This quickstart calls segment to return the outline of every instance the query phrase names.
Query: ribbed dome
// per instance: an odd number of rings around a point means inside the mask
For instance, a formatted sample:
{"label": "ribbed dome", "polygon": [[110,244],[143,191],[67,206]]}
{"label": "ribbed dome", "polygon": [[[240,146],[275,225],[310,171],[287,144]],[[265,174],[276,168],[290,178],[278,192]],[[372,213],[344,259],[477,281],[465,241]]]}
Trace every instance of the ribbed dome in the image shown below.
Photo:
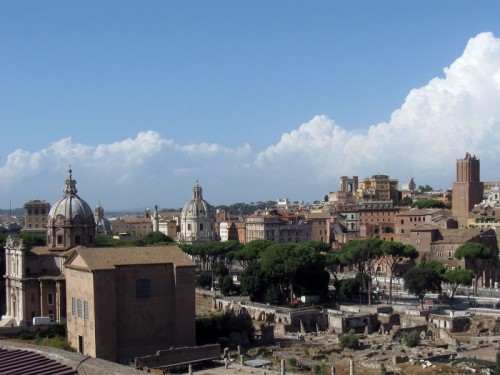
{"label": "ribbed dome", "polygon": [[51,207],[49,214],[49,220],[51,219],[55,220],[61,214],[66,220],[72,220],[78,214],[83,222],[90,221],[94,222],[94,217],[93,212],[87,203],[77,195],[76,181],[72,179],[72,172],[70,168],[69,175],[65,182],[66,184],[64,191],[64,196]]}
{"label": "ribbed dome", "polygon": [[181,214],[182,218],[201,218],[214,219],[215,217],[214,211],[212,207],[208,202],[203,199],[202,194],[202,189],[197,182],[193,189],[193,198],[185,204],[182,210]]}
{"label": "ribbed dome", "polygon": [[197,182],[193,189],[193,198],[184,205],[181,215],[181,229],[178,235],[177,239],[179,242],[192,244],[212,241],[216,241],[215,222],[215,214],[211,205],[202,198],[202,189]]}

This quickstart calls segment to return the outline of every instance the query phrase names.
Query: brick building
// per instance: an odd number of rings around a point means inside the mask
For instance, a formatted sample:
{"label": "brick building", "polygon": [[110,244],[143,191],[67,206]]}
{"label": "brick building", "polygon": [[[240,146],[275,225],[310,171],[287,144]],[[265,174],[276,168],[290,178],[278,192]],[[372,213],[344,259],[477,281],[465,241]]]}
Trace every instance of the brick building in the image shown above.
{"label": "brick building", "polygon": [[67,327],[69,343],[81,353],[108,360],[122,362],[131,360],[135,357],[154,353],[158,350],[174,347],[195,345],[195,291],[194,279],[195,267],[192,261],[176,246],[158,247],[116,248],[78,248],[73,251],[65,263],[65,269],[67,304]]}
{"label": "brick building", "polygon": [[480,160],[467,152],[464,159],[457,159],[456,166],[456,180],[453,184],[452,191],[452,208],[453,214],[456,218],[460,227],[466,227],[469,214],[475,205],[481,202],[483,198],[484,185],[480,180]]}

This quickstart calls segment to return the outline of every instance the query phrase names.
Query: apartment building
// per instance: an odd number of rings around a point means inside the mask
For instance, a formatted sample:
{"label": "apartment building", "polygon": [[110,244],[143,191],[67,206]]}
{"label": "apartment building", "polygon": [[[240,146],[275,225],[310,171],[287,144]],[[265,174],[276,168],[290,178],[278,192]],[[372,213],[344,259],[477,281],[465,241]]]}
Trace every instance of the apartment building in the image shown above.
{"label": "apartment building", "polygon": [[46,230],[48,214],[51,207],[50,203],[43,200],[37,200],[32,200],[24,204],[25,214],[25,222],[22,231],[28,233],[45,234]]}
{"label": "apartment building", "polygon": [[246,233],[245,243],[258,239],[262,239],[280,243],[310,241],[312,237],[312,224],[311,222],[293,214],[293,217],[279,213],[277,210],[261,211],[253,215],[248,216],[245,220]]}

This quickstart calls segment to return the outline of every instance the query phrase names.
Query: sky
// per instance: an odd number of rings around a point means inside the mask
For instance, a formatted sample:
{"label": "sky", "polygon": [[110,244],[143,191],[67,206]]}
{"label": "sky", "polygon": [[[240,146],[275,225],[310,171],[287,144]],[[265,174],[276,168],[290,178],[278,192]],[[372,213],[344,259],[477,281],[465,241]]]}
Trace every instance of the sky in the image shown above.
{"label": "sky", "polygon": [[181,207],[192,198],[192,188],[197,182],[203,187],[203,197],[212,205],[285,199],[311,202],[339,189],[340,175],[366,177],[382,173],[399,180],[400,187],[414,176],[417,185],[430,185],[436,189],[449,189],[455,179],[455,162],[468,152],[480,158],[482,181],[500,181],[500,4],[497,0],[277,1],[271,0],[153,1],[30,1],[0,0],[0,208],[20,207],[29,200],[42,199],[54,204],[61,197],[70,164],[79,194],[93,208],[99,203],[107,210]]}

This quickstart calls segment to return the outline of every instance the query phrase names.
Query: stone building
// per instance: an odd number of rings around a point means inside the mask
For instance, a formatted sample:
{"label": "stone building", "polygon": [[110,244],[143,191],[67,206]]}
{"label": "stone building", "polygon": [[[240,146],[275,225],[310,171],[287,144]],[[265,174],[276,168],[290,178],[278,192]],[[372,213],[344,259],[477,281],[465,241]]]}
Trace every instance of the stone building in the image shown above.
{"label": "stone building", "polygon": [[67,302],[67,327],[69,343],[81,353],[111,361],[128,362],[135,357],[154,353],[158,350],[174,347],[195,345],[195,267],[189,258],[177,246],[159,247],[113,248],[78,248],[73,251],[65,263],[65,270]]}
{"label": "stone building", "polygon": [[370,178],[366,178],[359,181],[359,188],[357,194],[358,199],[364,199],[387,200],[391,200],[396,203],[399,200],[398,179],[390,179],[388,175],[378,174],[373,176]]}
{"label": "stone building", "polygon": [[286,215],[275,210],[267,210],[265,211],[260,211],[255,214],[249,216],[245,219],[246,233],[246,238],[245,243],[258,239],[271,241],[279,243],[311,241],[312,235],[312,222],[303,218],[294,215],[293,219]]}
{"label": "stone building", "polygon": [[47,246],[28,248],[20,240],[9,236],[6,247],[6,282],[7,310],[2,319],[2,324],[25,326],[31,324],[33,316],[50,316],[55,321],[67,325],[69,342],[80,353],[109,360],[127,362],[136,356],[153,354],[158,350],[176,346],[190,346],[195,344],[195,299],[194,295],[195,265],[177,246],[122,248],[99,248],[94,246],[96,226],[93,213],[87,203],[77,195],[76,184],[71,171],[65,182],[64,196],[50,208],[47,221]]}
{"label": "stone building", "polygon": [[95,225],[93,213],[88,204],[77,195],[76,182],[72,177],[72,171],[70,169],[66,180],[62,198],[53,205],[48,213],[46,230],[47,238],[47,246],[29,248],[25,247],[21,240],[9,237],[5,248],[6,260],[6,272],[5,277],[7,305],[6,314],[1,318],[11,320],[13,324],[22,326],[31,324],[32,318],[36,316],[51,316],[55,322],[65,323],[66,315],[66,300],[64,276],[64,262],[71,248],[78,246],[93,247],[95,237]]}
{"label": "stone building", "polygon": [[466,227],[469,214],[472,210],[474,206],[482,201],[484,188],[483,184],[480,180],[480,160],[467,152],[464,159],[458,159],[456,163],[456,180],[453,184],[452,191],[452,211],[457,220],[460,227]]}
{"label": "stone building", "polygon": [[183,243],[192,244],[208,242],[217,240],[215,225],[216,222],[214,209],[207,201],[203,199],[202,190],[201,186],[197,183],[193,188],[193,198],[184,205],[181,215],[181,226],[180,231],[178,234],[177,241]]}
{"label": "stone building", "polygon": [[152,221],[150,217],[140,217],[124,216],[111,222],[112,234],[117,235],[125,233],[131,236],[140,237],[148,234],[153,232],[153,225]]}
{"label": "stone building", "polygon": [[24,204],[25,214],[25,222],[22,231],[27,233],[46,234],[46,229],[48,214],[51,208],[50,203],[43,200],[36,199],[28,202]]}

